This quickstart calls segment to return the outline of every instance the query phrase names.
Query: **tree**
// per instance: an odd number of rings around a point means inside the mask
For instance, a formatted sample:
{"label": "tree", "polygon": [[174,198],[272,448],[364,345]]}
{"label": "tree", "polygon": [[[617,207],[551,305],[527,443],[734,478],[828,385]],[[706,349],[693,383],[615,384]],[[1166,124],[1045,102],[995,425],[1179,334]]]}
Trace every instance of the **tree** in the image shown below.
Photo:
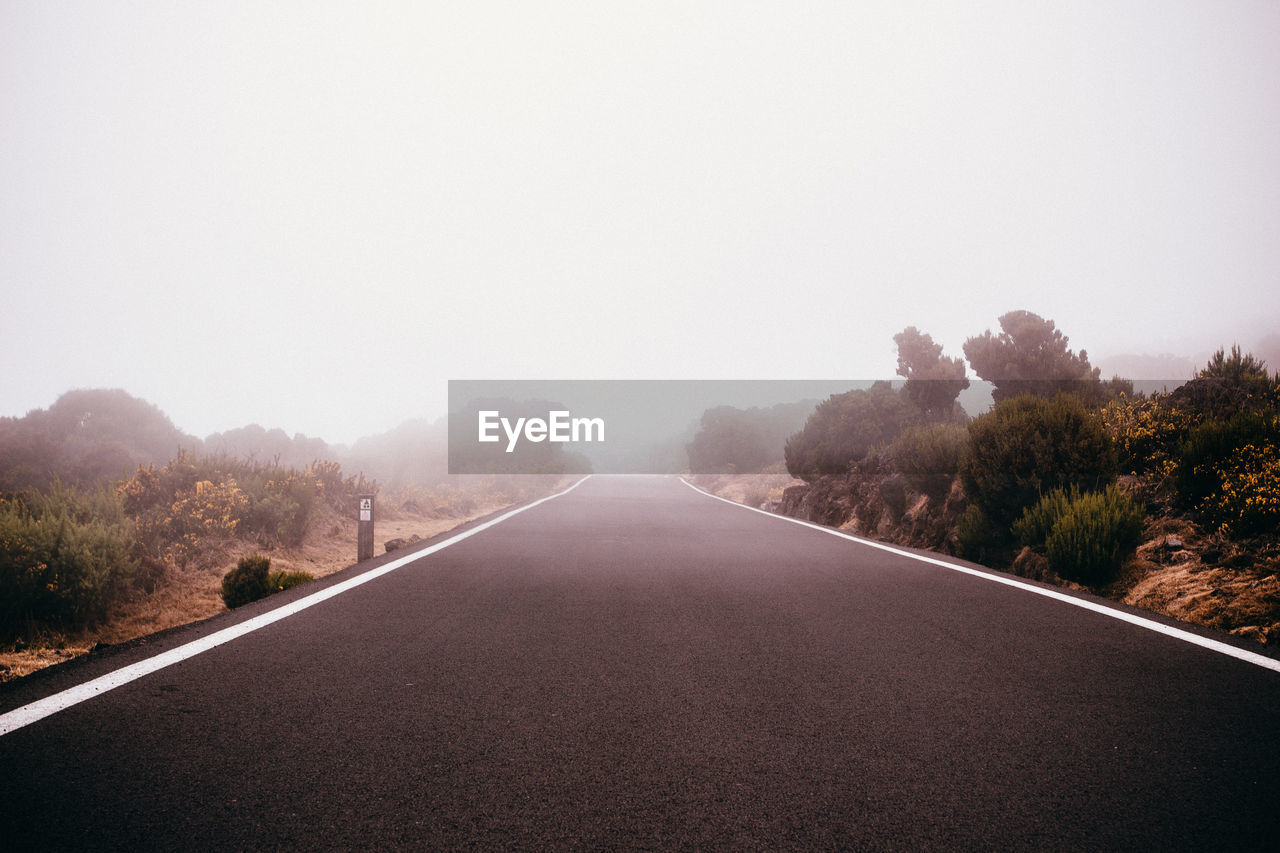
{"label": "tree", "polygon": [[930,335],[920,332],[912,325],[893,337],[898,348],[897,373],[907,379],[904,389],[906,395],[931,420],[950,420],[954,418],[957,399],[961,391],[969,387],[963,359],[943,357],[941,345],[935,343]]}
{"label": "tree", "polygon": [[919,409],[887,382],[875,382],[869,389],[856,389],[832,396],[817,406],[807,420],[803,429],[789,438],[785,448],[786,469],[794,476],[810,481],[822,475],[847,473],[873,449],[890,443],[907,428],[918,425],[922,419]]}
{"label": "tree", "polygon": [[968,338],[963,347],[965,354],[977,375],[995,385],[993,396],[996,403],[1024,394],[1048,397],[1065,392],[1085,395],[1100,388],[1100,369],[1091,367],[1084,349],[1077,354],[1068,349],[1069,339],[1055,328],[1055,324],[1029,311],[1015,310],[999,317],[1000,335],[993,335],[989,329],[980,336]]}
{"label": "tree", "polygon": [[744,410],[725,405],[706,410],[701,418],[700,427],[691,442],[685,445],[691,473],[756,473],[783,459],[785,443],[790,436],[803,426],[807,417],[814,407],[814,400],[774,405],[769,408],[752,407]]}

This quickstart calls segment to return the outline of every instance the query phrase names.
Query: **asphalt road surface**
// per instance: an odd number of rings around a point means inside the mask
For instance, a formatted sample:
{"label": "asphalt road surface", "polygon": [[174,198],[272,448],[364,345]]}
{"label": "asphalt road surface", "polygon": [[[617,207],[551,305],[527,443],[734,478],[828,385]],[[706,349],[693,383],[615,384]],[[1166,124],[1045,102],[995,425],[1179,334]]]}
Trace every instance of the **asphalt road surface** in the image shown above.
{"label": "asphalt road surface", "polygon": [[[570,491],[303,611],[0,736],[0,849],[228,849],[1278,849],[1280,840],[1280,673],[1086,609],[840,538],[701,495],[674,478],[593,477]],[[92,656],[0,690],[1,713],[312,594],[371,567],[366,565],[133,647]]]}

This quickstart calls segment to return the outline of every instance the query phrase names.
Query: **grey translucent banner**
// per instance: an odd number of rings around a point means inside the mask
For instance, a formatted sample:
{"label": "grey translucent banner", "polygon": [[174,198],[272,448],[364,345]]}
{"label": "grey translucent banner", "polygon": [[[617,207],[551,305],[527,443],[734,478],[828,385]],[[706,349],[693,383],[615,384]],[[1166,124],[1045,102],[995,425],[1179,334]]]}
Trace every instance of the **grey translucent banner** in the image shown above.
{"label": "grey translucent banner", "polygon": [[742,411],[755,410],[751,435],[740,436],[757,451],[738,455],[739,459],[750,457],[749,463],[701,459],[701,473],[741,473],[742,466],[755,468],[781,464],[786,436],[801,429],[816,405],[832,395],[872,386],[876,380],[450,380],[449,385],[449,471],[456,474],[631,473],[666,474],[690,472],[690,447],[709,413],[723,406]]}
{"label": "grey translucent banner", "polygon": [[[684,473],[746,473],[784,470],[786,439],[803,429],[816,407],[833,396],[878,385],[900,390],[904,379],[881,380],[450,380],[449,385],[449,470],[451,474]],[[973,378],[956,400],[954,388],[946,397],[959,403],[955,418],[976,417],[991,408],[993,385]],[[1132,392],[1154,394],[1174,389],[1185,380],[1147,380],[1127,383]],[[1018,391],[1051,395],[1071,383],[1055,382],[1038,389],[1033,382],[1021,382]]]}

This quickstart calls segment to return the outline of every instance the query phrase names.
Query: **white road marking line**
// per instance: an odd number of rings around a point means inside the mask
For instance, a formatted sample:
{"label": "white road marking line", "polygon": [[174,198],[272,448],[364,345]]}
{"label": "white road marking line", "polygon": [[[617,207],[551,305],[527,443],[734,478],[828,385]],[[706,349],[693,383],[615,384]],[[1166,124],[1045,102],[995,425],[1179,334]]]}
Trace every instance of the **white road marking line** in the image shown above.
{"label": "white road marking line", "polygon": [[0,736],[4,735],[156,671],[190,658],[283,619],[444,549],[540,504],[569,493],[587,479],[588,474],[566,489],[515,509],[422,550],[413,553],[273,610],[150,658],[146,659],[0,715]]}
{"label": "white road marking line", "polygon": [[992,574],[949,562],[943,559],[916,554],[888,544],[852,535],[832,528],[748,506],[708,492],[694,485],[682,477],[681,481],[699,493],[723,502],[773,518],[807,527],[863,545],[986,580],[1034,593],[1113,618],[1280,673],[1280,661],[1178,628],[1110,607],[1097,602],[1075,597],[1054,589],[1036,586],[1008,576]]}

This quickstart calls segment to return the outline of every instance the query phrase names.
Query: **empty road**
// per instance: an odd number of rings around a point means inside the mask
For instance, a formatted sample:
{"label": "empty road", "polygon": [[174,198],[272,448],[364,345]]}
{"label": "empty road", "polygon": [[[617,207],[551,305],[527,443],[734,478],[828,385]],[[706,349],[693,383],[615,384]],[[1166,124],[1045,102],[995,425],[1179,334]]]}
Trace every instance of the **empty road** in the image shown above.
{"label": "empty road", "polygon": [[[953,849],[1275,849],[1280,834],[1280,673],[1107,615],[724,503],[671,478],[593,476],[569,491],[318,604],[0,736],[0,847],[7,849]],[[382,559],[131,648],[94,656],[0,690],[0,714],[283,606],[391,561]]]}

